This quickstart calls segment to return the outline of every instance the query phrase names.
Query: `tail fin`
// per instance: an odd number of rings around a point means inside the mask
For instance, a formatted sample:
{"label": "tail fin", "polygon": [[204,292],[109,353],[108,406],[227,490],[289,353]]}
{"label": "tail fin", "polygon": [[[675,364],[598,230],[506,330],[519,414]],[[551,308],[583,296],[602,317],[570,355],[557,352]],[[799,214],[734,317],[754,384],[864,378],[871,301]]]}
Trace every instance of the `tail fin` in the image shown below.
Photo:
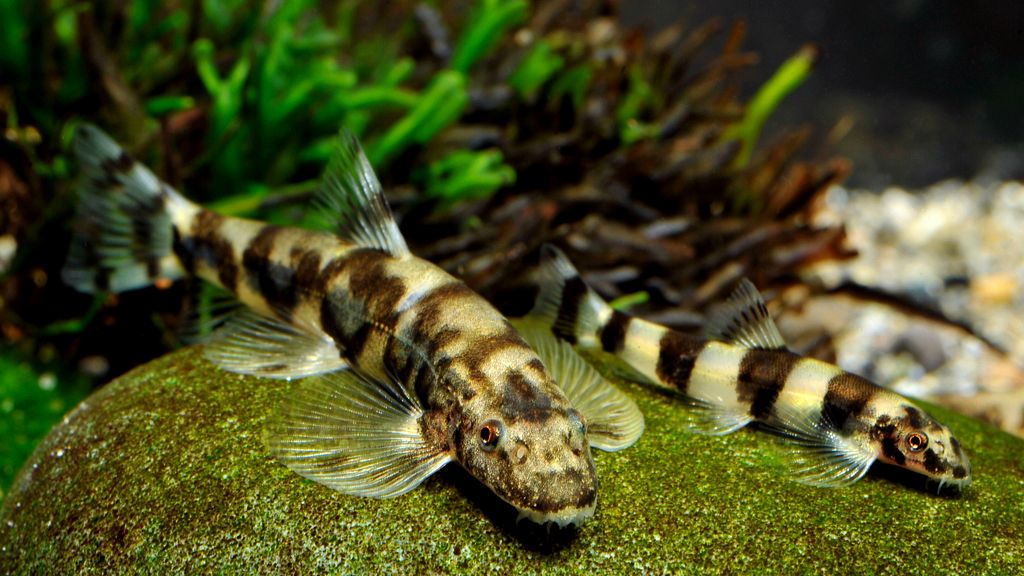
{"label": "tail fin", "polygon": [[561,339],[584,348],[601,348],[600,335],[603,326],[612,315],[612,308],[586,284],[565,254],[552,245],[545,245],[542,249],[542,257],[539,271],[540,291],[530,316],[550,326],[553,333]]}
{"label": "tail fin", "polygon": [[119,292],[147,286],[159,279],[173,279],[183,276],[183,269],[172,251],[173,233],[168,203],[181,197],[123,150],[106,134],[93,125],[82,125],[76,131],[73,148],[81,174],[78,205],[72,243],[63,272],[64,281],[82,292],[114,291]]}

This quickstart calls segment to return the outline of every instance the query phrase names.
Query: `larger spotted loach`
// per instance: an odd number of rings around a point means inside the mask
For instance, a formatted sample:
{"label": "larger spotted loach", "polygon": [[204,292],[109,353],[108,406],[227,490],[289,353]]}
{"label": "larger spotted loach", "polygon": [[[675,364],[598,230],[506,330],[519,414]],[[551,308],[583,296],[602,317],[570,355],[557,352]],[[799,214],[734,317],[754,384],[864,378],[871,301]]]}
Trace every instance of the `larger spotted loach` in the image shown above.
{"label": "larger spotted loach", "polygon": [[506,318],[459,280],[410,252],[397,226],[376,177],[354,137],[342,134],[315,201],[334,227],[330,232],[284,227],[217,214],[190,201],[152,174],[100,130],[87,124],[78,129],[73,146],[83,175],[74,241],[64,273],[65,281],[85,292],[130,290],[164,280],[195,276],[225,289],[241,304],[206,344],[206,357],[227,371],[297,380],[267,433],[269,449],[281,463],[303,476],[351,495],[391,498],[412,489],[449,462],[458,463],[528,520],[559,525],[579,524],[594,514],[597,501],[597,476],[590,449],[619,450],[632,445],[643,432],[643,418],[636,405],[557,338],[533,335],[530,344]]}

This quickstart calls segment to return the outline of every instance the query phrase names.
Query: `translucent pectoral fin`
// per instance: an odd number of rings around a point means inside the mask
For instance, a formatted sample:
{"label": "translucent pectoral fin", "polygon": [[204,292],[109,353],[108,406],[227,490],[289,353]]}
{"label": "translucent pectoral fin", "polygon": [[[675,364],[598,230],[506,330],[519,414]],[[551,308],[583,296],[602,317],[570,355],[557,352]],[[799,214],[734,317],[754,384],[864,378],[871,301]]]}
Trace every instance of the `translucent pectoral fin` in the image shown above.
{"label": "translucent pectoral fin", "polygon": [[573,350],[570,345],[555,338],[552,333],[537,322],[518,321],[513,324],[535,351],[569,400],[587,421],[588,438],[592,447],[607,451],[616,451],[629,447],[641,437],[644,429],[643,415],[633,400],[614,386]]}
{"label": "translucent pectoral fin", "polygon": [[325,335],[308,332],[279,320],[258,313],[247,308],[237,310],[211,337],[204,355],[214,363],[228,371],[265,377],[292,379],[335,371],[345,368],[347,364],[341,357],[335,342]]}
{"label": "translucent pectoral fin", "polygon": [[830,432],[823,438],[814,442],[798,440],[793,441],[794,448],[789,457],[794,478],[801,483],[822,487],[838,487],[850,485],[863,477],[876,459],[875,454],[847,438],[843,438],[834,432]]}
{"label": "translucent pectoral fin", "polygon": [[450,461],[450,455],[426,440],[422,434],[421,419],[424,413],[416,400],[399,383],[374,379],[352,369],[299,381],[269,426],[267,440],[271,452],[279,461],[296,473],[344,493],[359,496],[382,498],[398,496],[412,489]]}
{"label": "translucent pectoral fin", "polygon": [[768,426],[785,439],[792,446],[788,458],[794,479],[805,484],[821,487],[838,487],[850,485],[864,476],[877,457],[869,444],[854,437],[846,436],[835,430],[830,422],[822,422],[815,411],[804,412],[777,407],[778,418]]}

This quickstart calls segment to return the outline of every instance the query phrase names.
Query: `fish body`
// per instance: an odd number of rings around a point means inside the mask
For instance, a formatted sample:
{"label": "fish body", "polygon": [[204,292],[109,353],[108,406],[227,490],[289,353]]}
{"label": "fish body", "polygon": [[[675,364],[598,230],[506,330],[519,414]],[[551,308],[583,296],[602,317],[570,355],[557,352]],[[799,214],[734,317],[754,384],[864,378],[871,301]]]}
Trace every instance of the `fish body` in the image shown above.
{"label": "fish body", "polygon": [[[81,291],[120,291],[145,286],[161,278],[200,277],[232,293],[242,305],[206,346],[206,356],[225,370],[274,378],[302,378],[270,426],[267,444],[278,459],[297,473],[352,495],[393,497],[412,489],[448,462],[456,461],[531,521],[578,525],[595,512],[598,481],[589,446],[615,451],[634,443],[642,431],[642,418],[636,406],[555,339],[532,348],[506,318],[462,282],[407,250],[373,172],[354,138],[344,136],[325,175],[318,202],[334,223],[337,234],[284,227],[220,215],[193,203],[154,176],[95,127],[82,126],[73,145],[84,175],[78,225],[64,278]],[[595,397],[611,398],[607,404],[594,404]]]}
{"label": "fish body", "polygon": [[542,288],[532,315],[548,326],[551,332],[593,359],[616,366],[629,378],[683,395],[693,406],[691,426],[698,432],[725,435],[756,421],[790,438],[798,449],[794,472],[798,480],[819,486],[839,486],[858,481],[875,461],[903,467],[943,484],[964,487],[971,481],[969,460],[951,431],[908,400],[861,377],[824,362],[788,351],[757,290],[745,279],[730,300],[713,315],[712,340],[684,334],[610,308],[582,279],[564,254],[552,247],[546,247],[541,269]]}

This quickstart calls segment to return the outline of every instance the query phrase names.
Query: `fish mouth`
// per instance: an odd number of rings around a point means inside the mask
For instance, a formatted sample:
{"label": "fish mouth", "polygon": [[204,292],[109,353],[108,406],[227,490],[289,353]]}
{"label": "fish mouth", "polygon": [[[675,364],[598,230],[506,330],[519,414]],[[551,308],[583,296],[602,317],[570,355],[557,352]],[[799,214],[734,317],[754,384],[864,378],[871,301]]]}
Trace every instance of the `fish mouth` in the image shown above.
{"label": "fish mouth", "polygon": [[517,518],[517,523],[525,519],[529,520],[539,525],[557,525],[560,530],[570,526],[580,527],[587,520],[593,516],[596,509],[596,500],[586,506],[580,507],[574,506],[566,507],[554,512],[544,512],[528,509],[519,509],[519,514]]}
{"label": "fish mouth", "polygon": [[967,475],[966,477],[958,479],[956,478],[947,478],[937,479],[938,485],[936,493],[941,493],[946,486],[958,492],[962,493],[971,483],[971,476]]}

